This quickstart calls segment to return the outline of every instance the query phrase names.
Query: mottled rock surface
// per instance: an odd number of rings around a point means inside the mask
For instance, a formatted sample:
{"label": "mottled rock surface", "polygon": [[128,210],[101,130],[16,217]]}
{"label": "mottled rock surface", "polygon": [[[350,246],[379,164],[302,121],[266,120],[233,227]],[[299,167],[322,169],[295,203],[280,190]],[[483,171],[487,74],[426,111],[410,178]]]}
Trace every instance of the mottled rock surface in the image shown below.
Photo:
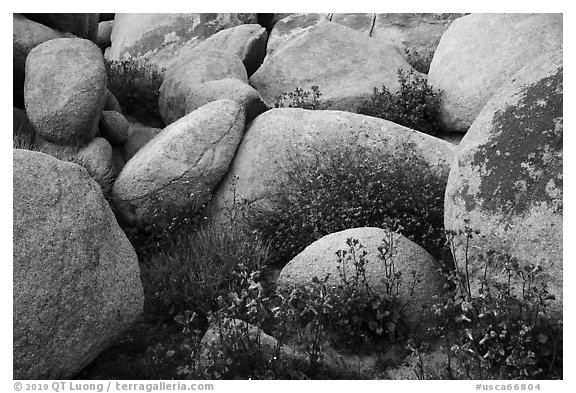
{"label": "mottled rock surface", "polygon": [[[544,269],[545,280],[557,299],[556,305],[562,305],[563,217],[563,77],[562,52],[541,57],[514,75],[510,82],[494,95],[474,122],[461,142],[450,172],[445,201],[445,228],[453,230],[463,230],[467,224],[473,230],[480,230],[480,235],[474,237],[470,251],[476,278],[484,266],[481,256],[491,250],[517,258],[523,264],[540,264]],[[462,237],[458,242],[458,257],[463,260],[464,246]]]}
{"label": "mottled rock surface", "polygon": [[14,379],[68,379],[83,368],[130,326],[142,311],[144,299],[136,253],[120,228],[99,187],[80,166],[60,161],[45,154],[23,150],[14,150],[13,269],[13,351]]}
{"label": "mottled rock surface", "polygon": [[443,127],[456,132],[466,132],[476,117],[494,93],[503,85],[509,82],[515,73],[541,55],[562,50],[563,41],[562,30],[562,14],[471,14],[455,20],[442,36],[430,67],[428,83],[443,91],[441,110]]}
{"label": "mottled rock surface", "polygon": [[82,144],[92,139],[95,135],[105,100],[107,76],[101,52],[95,44],[85,39],[69,38],[51,40],[35,47],[30,53],[26,61],[26,76],[24,94],[27,115],[37,131],[45,140],[60,144]]}

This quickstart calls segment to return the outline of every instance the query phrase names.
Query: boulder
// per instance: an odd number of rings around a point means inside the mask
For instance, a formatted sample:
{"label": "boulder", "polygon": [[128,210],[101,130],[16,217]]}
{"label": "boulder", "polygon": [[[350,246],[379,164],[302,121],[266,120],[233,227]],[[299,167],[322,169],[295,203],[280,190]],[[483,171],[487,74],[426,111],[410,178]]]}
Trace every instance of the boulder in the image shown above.
{"label": "boulder", "polygon": [[[334,233],[323,237],[310,245],[288,263],[281,271],[277,281],[278,286],[297,285],[310,285],[314,276],[322,282],[328,275],[327,286],[337,286],[343,283],[340,273],[349,279],[356,274],[354,260],[346,257],[340,262],[336,252],[341,250],[349,253],[350,247],[347,243],[348,239],[358,240],[362,247],[360,252],[358,246],[353,246],[357,253],[356,262],[359,262],[359,256],[362,251],[366,252],[365,258],[366,280],[374,294],[382,296],[389,294],[397,295],[406,305],[404,309],[415,322],[431,319],[430,311],[424,312],[425,308],[430,310],[430,303],[435,295],[442,295],[444,281],[438,271],[440,265],[425,250],[400,234],[379,228],[364,227],[350,229]],[[401,273],[400,281],[386,285],[386,281],[396,272]],[[379,250],[381,246],[389,247],[389,255],[384,260]],[[398,290],[393,286],[399,283]]]}
{"label": "boulder", "polygon": [[46,140],[61,144],[84,144],[94,137],[105,99],[107,77],[102,55],[98,47],[88,40],[73,38],[62,38],[48,41],[34,48],[30,53],[26,61],[26,76],[24,92],[26,111],[37,132]]}
{"label": "boulder", "polygon": [[127,223],[140,227],[154,224],[158,229],[169,225],[172,219],[188,209],[199,210],[207,201],[216,186],[226,173],[242,136],[244,128],[245,116],[242,106],[233,100],[219,100],[210,103],[189,114],[167,127],[142,148],[127,163],[114,184],[113,192],[118,210]]}
{"label": "boulder", "polygon": [[313,84],[319,87],[321,105],[325,108],[355,112],[373,93],[374,88],[386,85],[391,92],[397,91],[400,87],[397,76],[398,69],[409,70],[410,66],[396,47],[368,39],[361,33],[347,27],[331,22],[322,22],[290,38],[271,54],[268,54],[263,64],[250,79],[250,83],[260,94],[267,105],[273,107],[277,97],[284,93],[292,92],[298,87],[308,91]]}
{"label": "boulder", "polygon": [[122,109],[117,99],[114,95],[110,90],[106,89],[105,97],[105,101],[103,109],[103,111],[115,111],[117,112],[122,113]]}
{"label": "boulder", "polygon": [[275,18],[274,26],[270,33],[267,44],[267,56],[273,55],[274,51],[293,38],[307,31],[311,28],[329,19],[330,14],[308,13],[297,13],[295,14],[274,14],[277,15],[287,15],[283,18],[279,19]]}
{"label": "boulder", "polygon": [[111,43],[111,34],[113,29],[114,21],[110,20],[111,21],[103,21],[98,24],[98,30],[97,43],[100,48],[104,49],[110,47]]}
{"label": "boulder", "polygon": [[144,299],[136,253],[117,223],[113,214],[100,189],[84,169],[77,165],[60,161],[45,154],[23,150],[14,150],[13,159],[14,202],[13,211],[13,379],[69,379],[89,363],[115,339],[130,327],[143,310]]}
{"label": "boulder", "polygon": [[199,371],[211,375],[212,368],[220,373],[223,369],[228,369],[228,374],[220,377],[229,378],[245,378],[251,375],[250,365],[243,362],[232,365],[225,363],[229,356],[241,356],[241,353],[232,353],[239,344],[245,344],[243,351],[248,358],[255,353],[261,354],[263,359],[271,360],[278,355],[287,363],[296,362],[304,365],[307,360],[307,355],[296,351],[284,344],[279,345],[277,339],[267,334],[256,326],[239,319],[225,318],[212,322],[200,342]]}
{"label": "boulder", "polygon": [[132,59],[139,62],[143,61],[157,67],[158,71],[164,68],[168,69],[173,61],[205,39],[222,30],[243,24],[250,24],[257,23],[256,14],[238,14],[230,13],[218,14],[214,13],[182,14],[173,13],[147,14],[126,14],[116,13],[114,20],[114,26],[111,37],[112,44],[107,54],[107,59],[116,61]]}
{"label": "boulder", "polygon": [[99,14],[95,13],[36,13],[34,14],[25,14],[29,19],[54,29],[61,32],[70,33],[80,38],[84,38],[96,42],[97,40],[98,32]]}
{"label": "boulder", "polygon": [[187,96],[196,89],[198,84],[205,82],[223,79],[235,78],[247,83],[247,76],[245,68],[241,61],[235,54],[217,49],[193,52],[188,56],[182,57],[177,61],[166,71],[163,82],[160,88],[158,103],[159,111],[165,123],[168,124],[176,118],[181,117],[185,112]]}
{"label": "boulder", "polygon": [[455,20],[442,36],[430,67],[428,83],[443,91],[441,114],[443,124],[446,129],[456,132],[466,132],[476,117],[493,94],[504,84],[510,81],[515,73],[542,54],[555,52],[562,49],[563,43],[562,27],[563,23],[562,14],[471,14]]}
{"label": "boulder", "polygon": [[103,111],[99,124],[99,128],[103,137],[113,145],[122,145],[128,140],[129,122],[121,113],[114,111]]}
{"label": "boulder", "polygon": [[25,65],[27,56],[32,49],[42,43],[57,38],[62,38],[63,36],[60,32],[28,19],[20,14],[13,14],[13,77],[14,83],[13,87],[14,105],[20,108],[24,108],[24,93]]}
{"label": "boulder", "polygon": [[266,46],[268,35],[265,29],[261,26],[257,24],[246,24],[223,30],[213,35],[202,42],[194,49],[195,52],[204,50],[217,49],[236,54],[242,61],[246,69],[248,76],[252,75],[258,68],[261,64],[266,54]]}
{"label": "boulder", "polygon": [[106,194],[110,191],[113,171],[113,154],[112,147],[108,141],[104,138],[96,137],[90,143],[83,147],[82,147],[71,161],[75,162],[87,169],[90,175],[101,187]]}
{"label": "boulder", "polygon": [[[412,57],[407,59],[418,71],[427,73],[429,69],[421,69],[413,62],[417,59],[430,65],[427,59],[431,59],[435,52],[439,42],[443,34],[454,20],[465,15],[458,13],[388,13],[384,14],[375,14],[373,27],[370,36],[383,42],[395,45],[400,48],[402,52],[408,51]],[[335,20],[339,23],[344,23],[344,21]],[[335,13],[333,20],[337,17]]]}
{"label": "boulder", "polygon": [[166,124],[170,124],[189,113],[210,102],[220,99],[231,99],[241,104],[245,110],[246,116],[246,123],[251,122],[254,118],[268,109],[262,100],[257,91],[246,83],[238,79],[222,79],[198,84],[191,86],[183,100],[178,100],[173,106],[169,106],[164,113],[163,119]]}
{"label": "boulder", "polygon": [[133,123],[129,123],[128,139],[122,147],[122,156],[127,163],[141,148],[162,131],[162,129],[150,127]]}
{"label": "boulder", "polygon": [[[556,300],[554,304],[557,310],[562,308],[563,234],[563,76],[562,51],[541,56],[513,76],[508,83],[495,93],[478,116],[461,142],[450,172],[445,199],[445,229],[457,231],[469,228],[480,231],[480,235],[472,237],[468,251],[471,273],[476,281],[483,268],[487,253],[493,251],[518,259],[520,265],[539,264],[544,268],[542,276]],[[457,259],[464,263],[465,236],[456,238]],[[496,264],[494,279],[503,280],[501,266]]]}
{"label": "boulder", "polygon": [[405,158],[406,152],[422,158],[430,167],[421,170],[431,170],[434,175],[443,179],[447,178],[455,148],[452,144],[382,119],[340,111],[314,111],[296,108],[278,108],[267,111],[256,118],[248,127],[228,172],[218,189],[210,205],[213,221],[218,224],[229,222],[228,214],[233,210],[238,202],[243,201],[249,204],[271,203],[271,198],[287,190],[288,173],[298,162],[313,163],[318,159],[318,150],[324,151],[352,144],[362,146],[391,154],[399,159]]}
{"label": "boulder", "polygon": [[107,197],[111,189],[113,177],[112,147],[108,141],[101,137],[96,137],[86,144],[81,146],[71,145],[62,145],[50,142],[36,134],[34,141],[34,150],[38,151],[56,158],[60,160],[77,164],[85,168],[91,176],[100,186]]}

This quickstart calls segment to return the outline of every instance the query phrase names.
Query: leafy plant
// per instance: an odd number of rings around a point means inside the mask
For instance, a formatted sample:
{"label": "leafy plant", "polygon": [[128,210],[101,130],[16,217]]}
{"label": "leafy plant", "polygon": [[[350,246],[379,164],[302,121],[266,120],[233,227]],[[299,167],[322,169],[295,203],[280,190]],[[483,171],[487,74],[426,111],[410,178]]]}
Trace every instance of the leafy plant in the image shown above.
{"label": "leafy plant", "polygon": [[430,67],[434,54],[433,52],[430,52],[426,55],[422,54],[414,49],[404,48],[404,55],[407,61],[415,70],[424,74],[428,74]]}
{"label": "leafy plant", "polygon": [[321,109],[322,104],[320,101],[321,94],[317,85],[311,86],[311,92],[298,87],[293,92],[283,93],[275,98],[275,108],[287,107],[288,108],[300,108],[312,110],[316,110]]}
{"label": "leafy plant", "polygon": [[158,103],[159,92],[163,79],[164,68],[159,73],[154,66],[133,60],[126,60],[116,61],[106,60],[105,64],[108,76],[108,88],[118,100],[125,112],[133,115],[143,120],[157,124],[161,124]]}
{"label": "leafy plant", "polygon": [[238,266],[247,266],[254,270],[258,269],[265,263],[267,256],[267,245],[257,239],[247,239],[237,231],[223,231],[211,226],[204,226],[194,232],[179,231],[172,234],[161,242],[159,247],[143,254],[141,271],[146,297],[151,311],[171,318],[188,310],[194,310],[197,315],[196,323],[200,326],[206,326],[207,316],[218,308],[217,298],[221,295],[229,293],[236,284],[233,273]]}
{"label": "leafy plant", "polygon": [[286,186],[273,200],[274,209],[261,208],[252,210],[249,214],[253,230],[270,243],[270,264],[282,266],[310,244],[325,235],[354,227],[393,227],[396,220],[403,228],[403,234],[422,246],[437,257],[444,250],[443,223],[443,205],[445,180],[432,173],[423,159],[415,154],[409,145],[400,148],[402,158],[378,150],[350,143],[335,148],[319,147],[313,159],[293,159],[292,169],[288,170]]}
{"label": "leafy plant", "polygon": [[[449,376],[453,378],[480,379],[535,379],[562,378],[562,322],[547,314],[548,302],[554,298],[548,291],[546,283],[538,278],[543,268],[533,264],[523,265],[508,255],[489,251],[484,254],[484,273],[481,278],[470,274],[468,254],[469,241],[479,233],[467,227],[462,231],[448,233],[448,241],[454,248],[454,237],[465,236],[464,260],[459,261],[454,257],[455,269],[448,277],[454,288],[435,308],[446,324],[437,328],[446,341]],[[506,280],[496,280],[486,273],[497,266],[503,266],[499,271]],[[472,288],[478,288],[477,294]]]}
{"label": "leafy plant", "polygon": [[429,85],[424,77],[418,74],[412,69],[405,71],[398,68],[398,80],[401,88],[395,93],[390,92],[386,86],[382,86],[382,91],[375,87],[373,95],[360,106],[358,113],[388,120],[396,123],[434,136],[440,134],[439,112],[441,91],[437,92]]}

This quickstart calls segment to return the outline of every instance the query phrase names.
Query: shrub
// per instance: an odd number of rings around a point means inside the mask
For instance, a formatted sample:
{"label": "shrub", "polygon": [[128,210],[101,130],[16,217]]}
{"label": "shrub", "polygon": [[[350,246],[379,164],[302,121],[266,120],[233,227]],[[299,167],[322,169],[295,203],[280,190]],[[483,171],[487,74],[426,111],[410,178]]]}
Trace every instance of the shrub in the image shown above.
{"label": "shrub", "polygon": [[112,61],[106,59],[105,63],[108,76],[108,88],[118,100],[125,112],[133,115],[143,120],[157,124],[161,124],[161,118],[159,113],[158,104],[159,91],[163,80],[163,75],[164,69],[159,73],[154,66],[144,63],[132,60]]}
{"label": "shrub", "polygon": [[317,110],[321,108],[321,104],[320,100],[321,94],[319,90],[319,86],[311,86],[311,91],[306,91],[299,87],[295,88],[294,92],[283,93],[275,98],[275,108],[279,108],[283,107],[288,108],[299,108],[313,110]]}
{"label": "shrub", "polygon": [[[435,311],[446,324],[438,327],[436,333],[443,337],[446,343],[447,367],[447,378],[484,379],[562,379],[562,361],[563,325],[561,320],[547,314],[548,301],[554,298],[549,294],[546,284],[538,279],[543,269],[537,265],[521,265],[509,255],[489,251],[484,254],[484,272],[493,269],[499,269],[506,279],[503,283],[493,279],[487,274],[481,278],[471,277],[468,273],[468,260],[455,261],[455,270],[447,277],[453,284],[453,290],[435,306]],[[466,227],[464,231],[448,233],[448,241],[452,242],[454,236],[465,236],[470,239],[479,233]],[[419,377],[424,377],[421,356]],[[411,348],[419,356],[417,345]],[[478,293],[473,293],[472,288],[479,288]]]}
{"label": "shrub", "polygon": [[[320,279],[314,277],[309,283],[267,290],[262,284],[260,271],[251,271],[244,265],[238,265],[233,274],[236,284],[228,294],[219,296],[219,309],[211,317],[214,326],[218,326],[217,344],[203,358],[209,357],[209,373],[211,377],[290,378],[308,378],[316,376],[319,371],[329,372],[323,363],[324,349],[329,345],[351,349],[366,344],[374,351],[374,343],[394,341],[410,333],[413,321],[404,312],[405,300],[398,299],[398,290],[402,280],[394,265],[392,233],[388,239],[384,239],[380,252],[380,262],[386,266],[386,294],[374,294],[365,277],[367,259],[358,240],[348,238],[347,249],[336,252],[340,274],[338,284],[327,285],[327,277]],[[262,332],[268,333],[276,339],[274,347],[269,340],[261,342]],[[306,356],[301,356],[285,347],[287,342]],[[187,325],[189,316],[180,319]]]}
{"label": "shrub", "polygon": [[141,272],[146,298],[148,302],[149,312],[171,318],[188,310],[193,310],[197,315],[198,326],[205,326],[208,314],[218,308],[217,298],[221,295],[229,293],[236,285],[233,273],[240,264],[255,270],[263,266],[267,257],[267,246],[259,239],[248,239],[238,231],[222,231],[212,226],[205,226],[193,232],[178,231],[165,238],[155,249],[148,250],[142,255]]}
{"label": "shrub", "polygon": [[429,70],[434,54],[433,52],[429,52],[428,55],[424,55],[413,49],[405,48],[404,50],[404,54],[407,61],[415,70],[424,74],[428,74]]}
{"label": "shrub", "polygon": [[406,144],[401,152],[402,158],[370,148],[352,144],[346,144],[336,148],[317,150],[314,159],[303,160],[293,159],[293,169],[288,170],[288,179],[282,192],[273,198],[274,209],[254,208],[248,214],[253,230],[271,244],[270,252],[271,264],[282,266],[313,242],[328,234],[355,227],[395,227],[396,222],[403,227],[403,234],[438,258],[444,248],[443,215],[443,205],[445,182],[430,171],[423,159],[415,154],[411,146]]}
{"label": "shrub", "polygon": [[400,88],[398,92],[394,93],[390,92],[386,86],[382,86],[382,91],[375,88],[372,96],[362,104],[358,110],[358,113],[388,120],[396,123],[434,136],[440,133],[439,113],[440,99],[441,92],[435,92],[432,86],[428,85],[425,78],[415,73],[413,69],[406,72],[400,68],[398,71],[398,79],[400,83]]}

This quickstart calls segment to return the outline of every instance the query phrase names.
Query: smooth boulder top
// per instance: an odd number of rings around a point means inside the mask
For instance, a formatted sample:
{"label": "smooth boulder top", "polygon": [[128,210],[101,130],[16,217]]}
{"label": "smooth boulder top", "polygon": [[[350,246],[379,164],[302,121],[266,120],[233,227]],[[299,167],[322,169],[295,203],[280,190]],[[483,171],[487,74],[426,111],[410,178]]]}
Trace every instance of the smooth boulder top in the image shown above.
{"label": "smooth boulder top", "polygon": [[562,50],[563,42],[562,28],[563,24],[562,14],[471,14],[455,20],[442,36],[430,66],[428,83],[443,91],[441,108],[442,121],[447,129],[457,132],[466,132],[476,117],[494,93],[502,86],[510,81],[514,74],[541,55]]}
{"label": "smooth boulder top", "polygon": [[100,49],[92,42],[84,39],[70,38],[62,38],[48,41],[35,47],[28,56],[26,62],[26,76],[24,94],[27,115],[38,133],[47,140],[55,143],[76,145],[86,143],[94,137],[105,101],[107,77],[102,55]]}
{"label": "smooth boulder top", "polygon": [[117,337],[125,331],[142,312],[144,299],[136,253],[118,224],[98,185],[90,178],[86,170],[75,164],[64,162],[45,154],[26,150],[14,150],[13,157],[14,191],[13,230],[14,366],[14,379],[68,379],[89,363]]}
{"label": "smooth boulder top", "polygon": [[250,78],[250,83],[260,94],[269,107],[274,107],[276,98],[282,94],[292,92],[298,87],[309,91],[313,85],[318,86],[321,94],[320,100],[324,108],[355,112],[365,99],[371,96],[375,87],[387,86],[391,92],[399,90],[398,69],[411,70],[410,66],[396,46],[384,44],[376,40],[369,40],[361,33],[350,28],[331,22],[322,22],[297,35],[292,37],[275,50],[273,54],[266,57],[264,63]]}
{"label": "smooth boulder top", "polygon": [[461,142],[449,176],[445,202],[445,228],[455,230],[463,230],[465,225],[480,230],[481,235],[474,240],[474,245],[485,252],[491,249],[516,257],[524,263],[538,263],[543,266],[553,293],[561,305],[562,299],[562,278],[563,166],[563,75],[562,52],[543,55],[514,75],[511,82],[502,87],[490,100],[478,116]]}
{"label": "smooth boulder top", "polygon": [[[336,254],[339,250],[350,252],[350,247],[347,243],[348,238],[358,240],[362,247],[360,251],[356,247],[357,259],[362,251],[366,252],[365,258],[366,278],[371,290],[380,295],[391,293],[396,294],[395,290],[386,287],[387,270],[394,264],[395,271],[402,274],[399,282],[398,295],[402,301],[407,302],[406,310],[417,319],[421,315],[423,307],[428,307],[434,296],[442,294],[443,282],[438,272],[439,265],[432,256],[419,246],[403,236],[385,229],[370,227],[363,227],[350,229],[330,234],[323,237],[310,245],[288,263],[282,270],[278,278],[278,286],[295,285],[310,285],[314,277],[321,281],[328,277],[326,284],[336,286],[342,284],[341,273],[349,278],[355,275],[354,261],[346,258],[341,262]],[[387,268],[378,249],[385,245],[384,241],[388,242],[390,252],[386,257]]]}
{"label": "smooth boulder top", "polygon": [[285,189],[283,185],[288,179],[287,171],[299,160],[313,159],[315,153],[318,149],[323,150],[353,144],[377,149],[397,156],[401,159],[407,144],[410,151],[423,159],[430,166],[429,170],[437,176],[447,178],[455,149],[454,145],[431,136],[382,119],[342,111],[308,110],[296,108],[279,108],[269,110],[256,118],[248,127],[228,172],[218,189],[211,203],[215,222],[220,222],[224,213],[235,204],[233,199],[245,200],[248,204],[267,201],[272,195]]}
{"label": "smooth boulder top", "polygon": [[179,59],[166,71],[163,82],[160,88],[158,104],[160,113],[164,121],[169,124],[182,115],[186,107],[187,97],[192,94],[200,83],[230,78],[237,79],[247,83],[248,79],[246,71],[239,57],[230,52],[217,49],[208,49],[210,50],[195,51],[190,54]]}
{"label": "smooth boulder top", "polygon": [[126,164],[114,185],[113,192],[119,211],[124,219],[130,224],[143,227],[150,225],[164,226],[185,209],[190,208],[198,208],[207,201],[210,194],[226,173],[242,136],[244,128],[245,114],[241,105],[231,100],[219,100],[210,103],[187,115],[164,129],[136,153]]}

